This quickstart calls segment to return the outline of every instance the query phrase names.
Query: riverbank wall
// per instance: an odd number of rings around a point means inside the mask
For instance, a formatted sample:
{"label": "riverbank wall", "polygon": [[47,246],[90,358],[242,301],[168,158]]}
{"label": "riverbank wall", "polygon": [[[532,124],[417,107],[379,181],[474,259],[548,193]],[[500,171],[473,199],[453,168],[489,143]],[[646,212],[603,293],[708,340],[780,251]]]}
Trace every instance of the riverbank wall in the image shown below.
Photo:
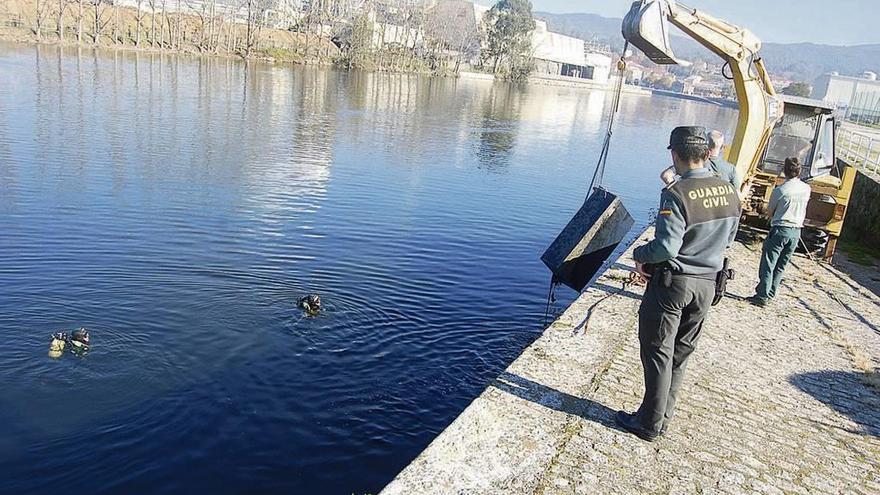
{"label": "riverbank wall", "polygon": [[857,242],[867,246],[880,246],[880,182],[859,171],[857,175],[854,184],[845,223],[842,232],[842,237],[846,240]]}
{"label": "riverbank wall", "polygon": [[[634,264],[629,250],[590,287],[410,464],[381,492],[387,495],[459,493],[503,494],[512,493],[880,493],[880,399],[876,369],[880,362],[880,299],[834,268],[797,255],[789,267],[779,295],[768,308],[760,309],[745,302],[755,286],[760,247],[759,238],[736,243],[729,252],[738,274],[728,287],[729,295],[709,313],[698,348],[692,357],[676,415],[666,436],[649,444],[619,429],[613,420],[616,410],[634,410],[640,402],[643,385],[637,338],[637,311],[644,288],[627,283]],[[641,244],[653,235],[649,230],[635,244]]]}

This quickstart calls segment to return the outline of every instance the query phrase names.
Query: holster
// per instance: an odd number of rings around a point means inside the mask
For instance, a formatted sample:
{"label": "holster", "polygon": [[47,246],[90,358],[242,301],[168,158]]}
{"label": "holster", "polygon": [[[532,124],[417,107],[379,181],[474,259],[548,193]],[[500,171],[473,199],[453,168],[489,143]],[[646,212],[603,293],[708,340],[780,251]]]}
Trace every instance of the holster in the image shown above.
{"label": "holster", "polygon": [[651,275],[651,279],[656,281],[661,284],[662,287],[667,288],[672,287],[673,269],[668,263],[660,263],[658,264],[647,264],[643,265],[643,269],[647,274]]}
{"label": "holster", "polygon": [[711,306],[715,306],[721,301],[725,294],[728,281],[735,279],[735,271],[731,268],[729,268],[729,258],[725,258],[724,260],[722,269],[716,274],[715,293]]}

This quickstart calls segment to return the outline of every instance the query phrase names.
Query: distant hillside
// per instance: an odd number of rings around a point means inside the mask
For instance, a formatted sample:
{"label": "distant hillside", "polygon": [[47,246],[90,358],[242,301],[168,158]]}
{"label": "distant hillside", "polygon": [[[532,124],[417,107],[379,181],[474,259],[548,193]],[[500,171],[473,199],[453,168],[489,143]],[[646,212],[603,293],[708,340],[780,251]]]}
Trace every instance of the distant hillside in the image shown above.
{"label": "distant hillside", "polygon": [[808,43],[786,44],[766,43],[762,49],[762,53],[769,70],[786,75],[793,79],[803,80],[812,82],[818,76],[835,70],[846,75],[859,75],[868,70],[880,73],[880,44],[859,45],[846,47]]}
{"label": "distant hillside", "polygon": [[[860,45],[844,47],[809,43],[786,44],[766,43],[761,52],[770,71],[775,75],[786,77],[795,80],[813,82],[818,76],[835,70],[846,75],[860,75],[867,70],[880,72],[880,44]],[[622,19],[608,18],[593,14],[556,14],[536,12],[535,17],[545,20],[552,31],[584,39],[601,41],[609,44],[616,49],[622,48],[623,42],[620,30]],[[675,36],[672,42],[676,55],[687,60],[714,60],[715,56],[699,44],[688,38]]]}

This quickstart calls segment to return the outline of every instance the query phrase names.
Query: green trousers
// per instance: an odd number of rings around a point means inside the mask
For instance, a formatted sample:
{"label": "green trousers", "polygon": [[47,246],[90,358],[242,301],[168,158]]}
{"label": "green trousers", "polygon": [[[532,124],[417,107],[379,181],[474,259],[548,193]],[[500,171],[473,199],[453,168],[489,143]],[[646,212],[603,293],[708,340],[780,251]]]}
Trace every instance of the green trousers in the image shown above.
{"label": "green trousers", "polygon": [[759,270],[759,282],[756,288],[756,297],[765,300],[775,297],[777,291],[782,279],[783,273],[797,247],[802,229],[790,227],[772,227],[764,243]]}
{"label": "green trousers", "polygon": [[655,275],[649,283],[639,309],[639,329],[640,355],[643,367],[645,383],[645,395],[636,416],[643,428],[658,434],[663,427],[671,419],[688,360],[695,348],[714,295],[715,287],[714,279],[674,276],[670,287],[663,287]]}

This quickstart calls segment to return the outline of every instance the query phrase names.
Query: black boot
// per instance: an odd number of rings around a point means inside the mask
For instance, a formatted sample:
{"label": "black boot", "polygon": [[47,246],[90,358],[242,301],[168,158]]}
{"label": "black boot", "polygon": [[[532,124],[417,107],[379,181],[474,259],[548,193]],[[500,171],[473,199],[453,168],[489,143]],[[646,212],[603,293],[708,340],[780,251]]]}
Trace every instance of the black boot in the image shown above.
{"label": "black boot", "polygon": [[635,435],[641,439],[646,441],[651,442],[660,437],[662,433],[651,432],[643,427],[638,420],[635,414],[626,413],[625,411],[618,411],[615,417],[616,423],[625,430]]}

